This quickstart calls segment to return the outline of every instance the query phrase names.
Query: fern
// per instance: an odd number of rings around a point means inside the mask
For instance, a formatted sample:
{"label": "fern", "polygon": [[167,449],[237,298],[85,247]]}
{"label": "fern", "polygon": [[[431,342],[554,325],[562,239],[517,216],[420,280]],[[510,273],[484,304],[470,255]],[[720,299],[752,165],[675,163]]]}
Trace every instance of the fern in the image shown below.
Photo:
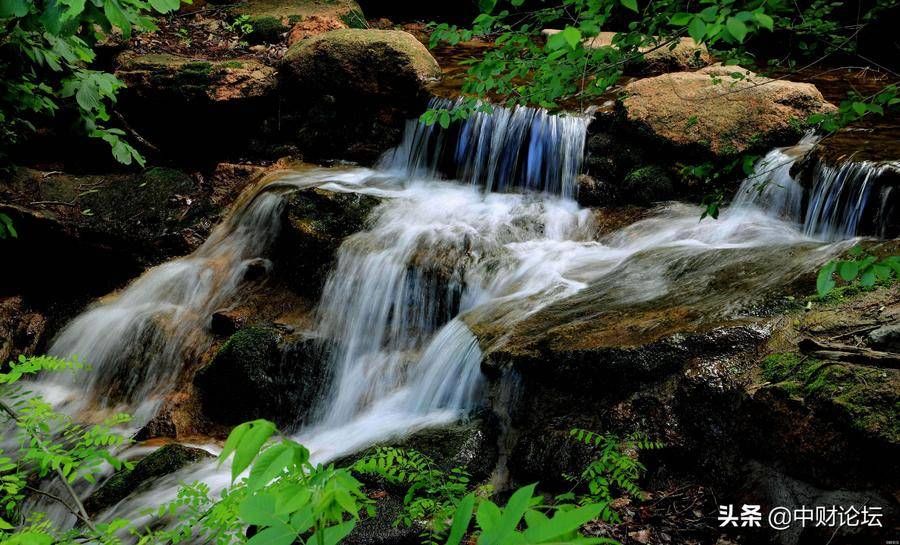
{"label": "fern", "polygon": [[638,459],[639,452],[663,448],[663,443],[649,439],[646,435],[638,433],[631,434],[623,439],[617,436],[600,434],[585,429],[575,428],[570,431],[570,436],[574,442],[596,449],[596,456],[580,474],[578,478],[566,477],[577,485],[583,483],[588,491],[578,501],[582,504],[593,503],[603,505],[600,516],[605,522],[616,523],[622,522],[611,506],[617,492],[639,499],[644,496],[638,482],[647,469]]}

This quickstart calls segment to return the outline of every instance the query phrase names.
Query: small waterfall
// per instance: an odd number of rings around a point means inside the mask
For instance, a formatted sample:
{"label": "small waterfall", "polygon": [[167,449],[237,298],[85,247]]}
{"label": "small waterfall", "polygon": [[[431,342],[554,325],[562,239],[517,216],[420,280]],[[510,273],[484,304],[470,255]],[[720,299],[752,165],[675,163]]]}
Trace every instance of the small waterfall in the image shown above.
{"label": "small waterfall", "polygon": [[251,261],[262,256],[278,231],[282,200],[276,194],[262,193],[216,229],[202,246],[189,256],[174,260],[149,270],[120,293],[111,295],[69,323],[56,337],[49,350],[50,354],[62,357],[77,357],[92,367],[89,372],[53,376],[38,385],[47,398],[71,412],[86,411],[130,411],[138,425],[150,419],[174,382],[178,380],[184,362],[197,357],[209,346],[208,323],[212,313],[234,297]]}
{"label": "small waterfall", "polygon": [[818,137],[806,135],[797,146],[773,149],[754,166],[755,173],[745,180],[738,191],[732,204],[734,208],[753,207],[761,208],[776,217],[797,223],[808,236],[829,241],[844,240],[862,234],[867,234],[887,238],[897,235],[895,214],[898,204],[892,186],[880,184],[883,179],[900,177],[900,162],[845,161],[837,166],[830,166],[818,160],[811,170],[812,186],[807,190],[791,173],[796,162],[801,160],[818,141]]}
{"label": "small waterfall", "polygon": [[[503,192],[520,189],[539,191],[570,198],[575,196],[577,186],[575,180],[580,171],[589,115],[553,115],[546,110],[520,106],[509,108],[493,106],[491,112],[477,112],[462,122],[444,130],[436,124],[428,126],[416,120],[409,121],[401,144],[382,158],[381,168],[402,173],[407,177],[420,176],[435,178],[442,174],[454,179],[484,187],[486,191]],[[429,108],[451,109],[461,101],[434,97]]]}

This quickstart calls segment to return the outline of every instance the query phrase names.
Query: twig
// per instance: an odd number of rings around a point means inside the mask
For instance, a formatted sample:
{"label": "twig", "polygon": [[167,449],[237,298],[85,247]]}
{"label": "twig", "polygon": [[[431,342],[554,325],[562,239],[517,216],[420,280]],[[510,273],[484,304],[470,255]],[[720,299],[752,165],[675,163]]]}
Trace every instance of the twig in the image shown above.
{"label": "twig", "polygon": [[147,140],[131,127],[122,115],[118,112],[112,112],[116,119],[129,134],[141,145],[151,151],[159,153],[159,149],[153,144]]}

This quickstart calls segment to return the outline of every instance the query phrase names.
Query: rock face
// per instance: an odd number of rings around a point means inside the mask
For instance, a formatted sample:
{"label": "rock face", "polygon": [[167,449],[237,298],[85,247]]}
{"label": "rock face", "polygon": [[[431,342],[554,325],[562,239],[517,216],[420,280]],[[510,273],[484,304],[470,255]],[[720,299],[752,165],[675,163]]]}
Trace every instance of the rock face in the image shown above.
{"label": "rock face", "polygon": [[363,229],[368,215],[380,202],[379,198],[353,193],[339,193],[316,188],[296,192],[288,197],[283,222],[283,231],[274,250],[277,266],[275,274],[282,278],[297,293],[316,299],[334,262],[337,249],[345,238]]}
{"label": "rock face", "polygon": [[217,159],[227,157],[230,153],[245,152],[252,137],[258,135],[265,127],[264,121],[277,111],[277,70],[254,59],[209,60],[184,58],[168,54],[136,55],[126,51],[117,60],[116,75],[128,85],[121,98],[121,104],[130,121],[150,141],[169,156],[194,163],[208,159],[205,154],[215,151]]}
{"label": "rock face", "polygon": [[[706,47],[702,45],[697,45],[692,38],[681,38],[671,43],[663,42],[641,48],[643,58],[629,64],[626,68],[629,72],[644,74],[658,74],[675,71],[683,71],[701,68],[709,65],[712,60]],[[595,49],[612,46],[616,32],[601,32],[596,36],[583,42],[585,47]],[[545,36],[550,36],[562,31],[555,29],[546,29],[541,32]]]}
{"label": "rock face", "polygon": [[835,107],[826,102],[819,91],[811,84],[766,79],[740,68],[713,66],[693,72],[679,72],[638,80],[627,85],[624,90],[626,97],[621,104],[627,124],[659,145],[688,154],[724,159],[748,152],[769,149],[774,146],[792,144],[801,136],[803,123],[811,114],[833,111]]}
{"label": "rock face", "polygon": [[300,147],[316,157],[342,157],[372,162],[383,151],[399,141],[402,127],[406,119],[417,116],[424,109],[428,96],[425,85],[441,76],[440,67],[425,47],[411,35],[403,31],[385,30],[344,29],[331,31],[297,43],[286,52],[283,68],[285,82],[294,106]]}
{"label": "rock face", "polygon": [[34,355],[46,340],[47,317],[31,308],[21,296],[0,297],[0,368],[22,356]]}
{"label": "rock face", "polygon": [[233,425],[252,419],[265,418],[272,420],[284,429],[292,429],[303,420],[306,411],[312,404],[324,380],[325,370],[322,365],[322,347],[314,340],[299,338],[287,338],[275,328],[264,326],[251,326],[240,330],[230,337],[208,365],[196,374],[195,383],[199,391],[204,414],[218,424]]}
{"label": "rock face", "polygon": [[204,450],[177,444],[169,444],[155,451],[141,460],[130,470],[124,469],[111,477],[96,491],[84,501],[84,505],[89,514],[93,515],[105,509],[114,505],[136,490],[151,485],[154,480],[172,473],[188,465],[206,459],[214,458],[211,454]]}

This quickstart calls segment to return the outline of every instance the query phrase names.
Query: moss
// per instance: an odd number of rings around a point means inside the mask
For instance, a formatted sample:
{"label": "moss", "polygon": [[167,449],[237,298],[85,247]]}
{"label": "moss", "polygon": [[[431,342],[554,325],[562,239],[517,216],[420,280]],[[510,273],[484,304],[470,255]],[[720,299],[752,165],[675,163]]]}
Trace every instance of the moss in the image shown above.
{"label": "moss", "polygon": [[673,183],[667,172],[659,166],[651,165],[634,169],[625,176],[622,185],[622,194],[626,202],[645,205],[670,198],[674,191]]}
{"label": "moss", "polygon": [[281,41],[282,35],[288,31],[288,27],[283,24],[281,17],[267,16],[254,17],[250,19],[249,23],[253,29],[248,36],[249,40],[254,43],[275,43]]}
{"label": "moss", "polygon": [[812,404],[831,404],[845,414],[852,426],[861,431],[884,436],[892,442],[900,442],[900,371],[867,366],[818,360],[795,353],[778,353],[766,357],[762,363],[762,376],[794,397],[802,398]]}
{"label": "moss", "polygon": [[234,360],[252,363],[268,359],[277,347],[279,336],[273,328],[258,326],[252,326],[240,330],[232,335],[221,348],[217,354],[216,359],[226,356]]}

